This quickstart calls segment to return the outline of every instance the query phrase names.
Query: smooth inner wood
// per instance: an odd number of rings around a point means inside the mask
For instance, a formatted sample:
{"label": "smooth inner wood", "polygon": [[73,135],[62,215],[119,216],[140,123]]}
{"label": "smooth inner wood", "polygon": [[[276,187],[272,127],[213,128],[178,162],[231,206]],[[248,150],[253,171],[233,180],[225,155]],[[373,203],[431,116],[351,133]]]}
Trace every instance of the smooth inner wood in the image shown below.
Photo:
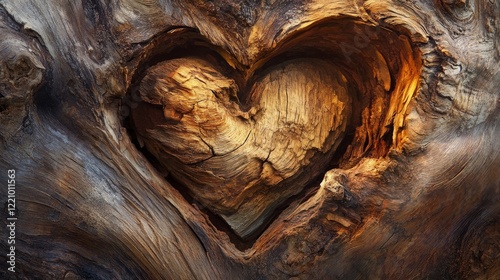
{"label": "smooth inner wood", "polygon": [[[343,138],[351,110],[351,101],[345,76],[333,65],[318,59],[295,59],[283,62],[262,72],[251,88],[250,95],[251,105],[249,111],[242,111],[237,100],[238,86],[233,80],[221,74],[216,68],[200,58],[189,57],[165,61],[149,69],[140,86],[140,93],[144,103],[135,111],[134,118],[138,133],[148,149],[172,175],[176,180],[186,186],[197,200],[224,219],[239,236],[244,237],[253,233],[281,202],[302,190],[311,179],[323,172],[332,154]],[[159,105],[155,109],[149,105]],[[143,118],[151,114],[155,117]]]}

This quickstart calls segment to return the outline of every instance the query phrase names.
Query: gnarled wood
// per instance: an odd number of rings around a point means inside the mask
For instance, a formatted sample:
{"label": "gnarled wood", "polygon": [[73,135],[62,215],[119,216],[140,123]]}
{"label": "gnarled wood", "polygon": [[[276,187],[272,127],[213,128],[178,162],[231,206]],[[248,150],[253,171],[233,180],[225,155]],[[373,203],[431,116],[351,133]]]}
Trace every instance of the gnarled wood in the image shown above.
{"label": "gnarled wood", "polygon": [[[496,1],[344,1],[131,1],[76,1],[0,0],[0,181],[6,184],[8,169],[16,169],[16,272],[2,271],[0,278],[99,279],[327,279],[500,278],[499,246],[500,148],[500,97],[497,89],[500,84],[500,4]],[[2,264],[10,247],[4,232],[0,246]],[[8,196],[6,186],[0,189],[2,199]]]}

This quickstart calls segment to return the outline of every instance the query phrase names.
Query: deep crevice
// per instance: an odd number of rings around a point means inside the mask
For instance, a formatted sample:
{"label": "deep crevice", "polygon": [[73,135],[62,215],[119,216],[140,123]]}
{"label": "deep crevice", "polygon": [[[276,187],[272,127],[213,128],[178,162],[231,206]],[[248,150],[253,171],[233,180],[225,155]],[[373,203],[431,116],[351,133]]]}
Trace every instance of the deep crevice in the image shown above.
{"label": "deep crevice", "polygon": [[[365,155],[378,157],[386,155],[392,145],[392,136],[394,128],[392,123],[381,136],[377,134],[387,110],[387,103],[383,110],[372,115],[375,105],[374,88],[378,82],[373,76],[369,56],[379,50],[386,60],[391,54],[403,52],[405,43],[400,33],[378,27],[364,25],[365,30],[376,32],[376,39],[371,39],[369,46],[355,46],[352,37],[343,37],[336,33],[357,34],[355,26],[361,24],[344,19],[339,22],[331,21],[319,23],[286,39],[272,52],[267,54],[267,58],[258,69],[248,68],[245,72],[240,64],[232,68],[221,54],[221,50],[210,44],[196,32],[189,31],[190,40],[185,40],[172,47],[162,47],[150,54],[146,61],[142,61],[134,75],[129,93],[134,92],[145,74],[145,69],[165,60],[186,57],[202,58],[210,63],[223,74],[234,79],[239,87],[238,103],[242,110],[250,108],[250,93],[254,82],[275,65],[298,58],[319,59],[326,60],[336,65],[348,80],[349,93],[352,93],[353,111],[343,139],[331,157],[329,163],[297,194],[286,199],[275,208],[263,224],[252,235],[245,239],[238,236],[222,218],[205,207],[197,201],[191,191],[178,180],[170,175],[165,179],[176,187],[189,203],[197,206],[209,219],[214,226],[228,235],[231,242],[241,251],[251,248],[255,242],[276,218],[293,202],[304,201],[317,191],[326,171],[335,168],[347,168],[354,165]],[[397,79],[404,62],[396,58],[387,62],[391,78],[391,92],[384,92],[378,98],[389,102],[397,83],[402,82]],[[139,147],[138,140],[133,140],[137,147],[154,166],[161,169],[161,165],[155,157],[144,148]],[[365,123],[379,128],[372,128],[374,132],[363,137],[359,133],[370,133],[359,128]],[[351,53],[342,53],[342,47],[349,43],[354,45]],[[396,43],[389,50],[385,49],[388,37]],[[128,123],[129,132],[133,138],[133,127]],[[411,48],[407,54],[412,61],[413,55]],[[371,111],[367,116],[361,113],[365,110]],[[335,41],[336,36],[344,40]],[[325,27],[331,28],[326,34]],[[321,34],[333,37],[325,38]],[[379,143],[379,147],[373,143]]]}

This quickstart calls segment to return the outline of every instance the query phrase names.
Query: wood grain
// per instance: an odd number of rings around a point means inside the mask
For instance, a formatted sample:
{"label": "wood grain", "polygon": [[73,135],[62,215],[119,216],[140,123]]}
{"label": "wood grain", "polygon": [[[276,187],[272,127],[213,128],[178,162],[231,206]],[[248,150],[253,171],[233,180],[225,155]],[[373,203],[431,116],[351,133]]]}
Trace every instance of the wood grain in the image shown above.
{"label": "wood grain", "polygon": [[[16,168],[17,199],[16,274],[0,271],[0,278],[95,279],[500,279],[498,234],[499,201],[500,71],[500,4],[496,1],[344,1],[158,1],[154,0],[78,1],[0,0],[0,182],[7,182],[6,170]],[[7,242],[1,241],[0,251],[7,252]],[[8,188],[0,188],[1,197],[6,198]]]}
{"label": "wood grain", "polygon": [[319,60],[294,59],[275,66],[261,74],[248,92],[250,99],[246,112],[240,109],[243,105],[238,104],[238,86],[234,80],[225,77],[201,59],[185,58],[163,62],[149,69],[141,83],[139,91],[144,102],[158,106],[157,110],[163,110],[163,116],[153,117],[140,117],[148,114],[151,105],[139,105],[133,116],[141,139],[149,150],[173,176],[179,182],[187,186],[193,195],[212,211],[221,216],[242,238],[252,234],[284,200],[298,193],[322,170],[341,141],[349,121],[351,104],[345,78],[336,68]]}

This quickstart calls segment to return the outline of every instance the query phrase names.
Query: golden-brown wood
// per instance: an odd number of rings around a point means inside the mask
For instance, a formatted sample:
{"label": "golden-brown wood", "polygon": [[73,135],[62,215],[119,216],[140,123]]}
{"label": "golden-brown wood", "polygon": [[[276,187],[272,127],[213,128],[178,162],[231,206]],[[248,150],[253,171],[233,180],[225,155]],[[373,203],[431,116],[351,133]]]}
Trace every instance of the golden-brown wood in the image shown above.
{"label": "golden-brown wood", "polygon": [[[298,193],[325,167],[341,141],[350,118],[351,105],[345,77],[336,67],[319,60],[294,59],[274,66],[254,79],[255,83],[248,92],[250,99],[247,110],[241,110],[243,104],[239,104],[237,94],[244,85],[238,86],[234,80],[226,78],[217,70],[198,58],[183,58],[161,63],[150,68],[138,88],[143,101],[134,112],[135,126],[147,148],[173,176],[178,182],[187,186],[192,194],[205,206],[222,217],[238,235],[245,237],[253,233],[284,200]],[[148,118],[150,110],[162,110],[163,114]]]}

